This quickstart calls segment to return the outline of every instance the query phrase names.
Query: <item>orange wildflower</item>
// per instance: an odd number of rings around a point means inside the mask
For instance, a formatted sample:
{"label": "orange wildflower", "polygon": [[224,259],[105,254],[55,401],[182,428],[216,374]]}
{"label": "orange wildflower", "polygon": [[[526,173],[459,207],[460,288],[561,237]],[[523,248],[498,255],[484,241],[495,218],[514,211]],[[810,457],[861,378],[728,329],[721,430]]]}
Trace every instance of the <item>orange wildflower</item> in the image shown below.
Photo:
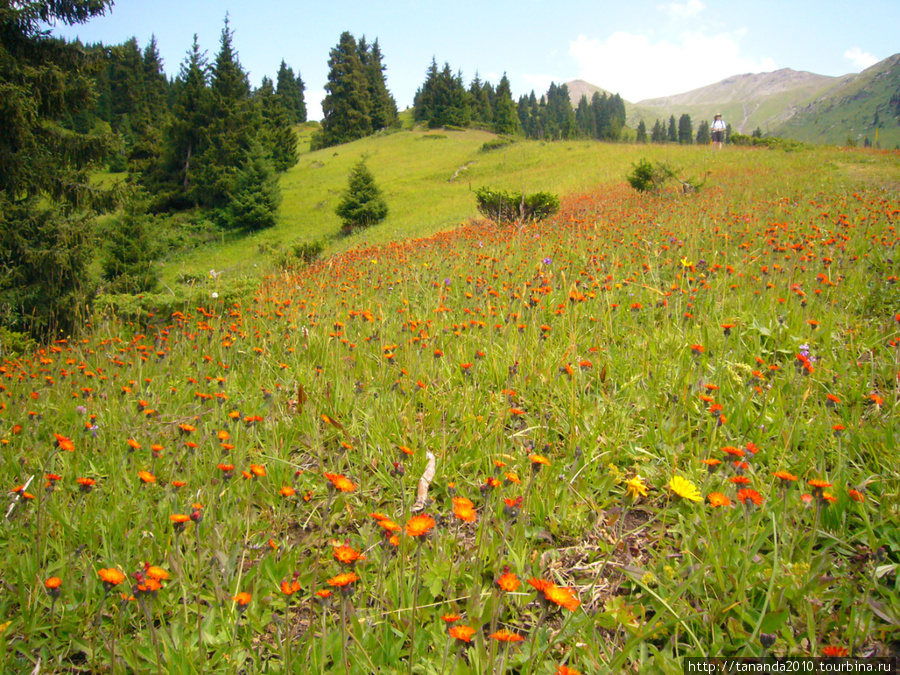
{"label": "orange wildflower", "polygon": [[522,636],[504,629],[502,629],[490,635],[491,638],[498,641],[511,643],[512,642],[519,642],[525,640]]}
{"label": "orange wildflower", "polygon": [[555,675],[582,675],[580,672],[574,669],[570,668],[565,665],[559,665]]}
{"label": "orange wildflower", "polygon": [[325,473],[324,477],[330,481],[332,487],[343,492],[351,492],[355,490],[357,486],[350,480],[342,474]]}
{"label": "orange wildflower", "polygon": [[353,572],[340,574],[332,578],[327,581],[329,586],[343,588],[348,586],[359,580],[360,576]]}
{"label": "orange wildflower", "polygon": [[285,580],[281,582],[280,587],[282,593],[287,596],[290,596],[297,592],[301,590],[301,586],[296,580],[292,581]]}
{"label": "orange wildflower", "polygon": [[145,470],[140,470],[142,471],[138,471],[138,476],[141,481],[146,484],[155,483],[157,478],[150,472]]}
{"label": "orange wildflower", "polygon": [[458,519],[467,522],[474,522],[477,518],[476,512],[474,508],[474,504],[468,499],[464,497],[455,497],[452,499],[453,505],[453,513]]}
{"label": "orange wildflower", "polygon": [[507,571],[497,579],[497,585],[503,590],[509,592],[514,592],[519,588],[521,584],[515,573]]}
{"label": "orange wildflower", "polygon": [[472,637],[475,633],[476,629],[472,627],[464,625],[454,625],[449,628],[448,632],[451,638],[452,637],[463,642],[470,643]]}
{"label": "orange wildflower", "polygon": [[757,506],[761,505],[763,500],[762,496],[755,490],[747,488],[749,489],[740,489],[737,494],[737,499],[747,507],[751,503]]}
{"label": "orange wildflower", "polygon": [[422,514],[414,516],[408,520],[405,529],[407,535],[414,537],[421,537],[427,534],[435,525],[435,519],[426,514]]}
{"label": "orange wildflower", "polygon": [[104,584],[105,588],[108,590],[124,582],[126,578],[122,572],[114,568],[109,568],[107,569],[102,569],[98,570],[98,575]]}
{"label": "orange wildflower", "polygon": [[348,545],[341,545],[336,547],[335,546],[333,552],[335,559],[344,564],[351,565],[360,560],[365,560],[366,556],[360,553]]}
{"label": "orange wildflower", "polygon": [[285,486],[280,489],[279,493],[285,497],[290,497],[295,496],[296,492],[291,486]]}
{"label": "orange wildflower", "polygon": [[779,470],[772,475],[781,480],[783,485],[786,486],[792,482],[796,482],[799,478],[789,472],[783,470]]}
{"label": "orange wildflower", "polygon": [[168,571],[156,566],[151,566],[147,565],[145,568],[145,572],[148,577],[157,581],[169,580],[170,576]]}
{"label": "orange wildflower", "polygon": [[726,507],[731,506],[731,502],[729,498],[725,495],[721,493],[716,492],[712,492],[707,495],[708,501],[709,499],[710,506],[714,508],[719,507]]}
{"label": "orange wildflower", "polygon": [[561,587],[551,584],[544,592],[546,599],[555,604],[574,612],[580,605],[580,601],[575,595],[573,589],[565,587]]}
{"label": "orange wildflower", "polygon": [[232,598],[234,602],[236,602],[240,608],[244,608],[250,603],[252,599],[252,595],[247,592],[240,592]]}
{"label": "orange wildflower", "polygon": [[379,526],[380,526],[389,532],[397,532],[402,529],[400,525],[391,520],[387,518],[383,518],[377,521]]}

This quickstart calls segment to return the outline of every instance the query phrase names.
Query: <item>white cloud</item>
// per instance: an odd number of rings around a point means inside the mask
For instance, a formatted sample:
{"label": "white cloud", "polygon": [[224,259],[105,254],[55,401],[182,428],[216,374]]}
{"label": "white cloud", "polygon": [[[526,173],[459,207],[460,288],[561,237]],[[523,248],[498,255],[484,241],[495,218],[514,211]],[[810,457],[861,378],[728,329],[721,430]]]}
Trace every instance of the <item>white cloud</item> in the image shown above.
{"label": "white cloud", "polygon": [[869,67],[878,63],[880,59],[873,55],[867,52],[865,52],[859,47],[853,47],[844,53],[844,57],[853,63],[853,65],[861,70]]}
{"label": "white cloud", "polygon": [[742,56],[734,32],[711,35],[695,32],[685,33],[672,40],[651,41],[647,36],[617,30],[605,40],[580,35],[570,43],[569,54],[574,58],[579,70],[578,77],[615,93],[632,102],[685,92],[714,83],[736,74],[771,71],[777,68],[772,58],[764,58],[758,61]]}
{"label": "white cloud", "polygon": [[659,5],[658,9],[675,19],[686,19],[697,15],[705,9],[704,3],[700,0],[687,0],[686,3],[671,2],[663,5]]}

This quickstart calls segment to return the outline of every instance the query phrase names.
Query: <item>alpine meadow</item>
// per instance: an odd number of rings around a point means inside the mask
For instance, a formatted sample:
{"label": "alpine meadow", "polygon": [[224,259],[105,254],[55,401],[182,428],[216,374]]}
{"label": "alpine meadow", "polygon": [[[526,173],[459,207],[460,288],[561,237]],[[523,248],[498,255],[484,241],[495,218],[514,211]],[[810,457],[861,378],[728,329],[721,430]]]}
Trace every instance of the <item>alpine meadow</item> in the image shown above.
{"label": "alpine meadow", "polygon": [[[4,673],[353,673],[570,675],[686,672],[689,657],[783,666],[814,656],[831,665],[900,666],[900,285],[900,150],[840,147],[730,130],[720,151],[688,112],[635,123],[620,95],[600,91],[573,101],[567,84],[515,97],[506,74],[495,85],[432,59],[411,109],[401,111],[388,89],[381,42],[344,31],[330,50],[322,122],[307,121],[306,83],[286,60],[255,89],[240,61],[228,17],[214,57],[194,37],[176,78],[165,77],[155,43],[88,44],[51,37],[49,23],[84,24],[114,9],[108,0],[0,3],[0,476],[7,493],[0,521],[0,670]],[[880,120],[893,120],[887,95]]]}

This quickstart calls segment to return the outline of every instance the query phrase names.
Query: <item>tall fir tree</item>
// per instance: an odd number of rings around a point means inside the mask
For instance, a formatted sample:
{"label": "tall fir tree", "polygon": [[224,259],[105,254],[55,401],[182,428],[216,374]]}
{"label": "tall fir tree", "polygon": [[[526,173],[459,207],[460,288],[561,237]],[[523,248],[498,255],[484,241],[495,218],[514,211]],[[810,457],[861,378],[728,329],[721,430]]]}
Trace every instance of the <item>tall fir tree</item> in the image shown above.
{"label": "tall fir tree", "polygon": [[417,92],[414,101],[414,119],[426,122],[430,128],[449,126],[465,127],[469,125],[472,119],[471,115],[470,96],[463,83],[463,78],[460,72],[454,74],[451,69],[449,63],[445,62],[444,66],[439,72],[434,57],[427,73],[426,80]]}
{"label": "tall fir tree", "polygon": [[676,124],[676,120],[674,114],[670,116],[668,125],[667,134],[667,140],[670,142],[678,142],[678,130]]}
{"label": "tall fir tree", "polygon": [[361,62],[364,70],[366,81],[371,124],[372,131],[394,127],[399,124],[397,107],[396,102],[387,87],[385,77],[386,66],[384,65],[379,43],[377,39],[371,46],[367,46],[364,35],[359,42],[358,46]]}
{"label": "tall fir tree", "polygon": [[282,59],[276,78],[276,92],[280,105],[285,111],[291,124],[307,122],[307,111],[304,94],[305,86],[299,74],[294,75],[293,69]]}
{"label": "tall fir tree", "polygon": [[283,99],[277,94],[273,83],[269,78],[264,76],[260,86],[253,94],[253,101],[256,106],[263,123],[258,131],[259,139],[266,152],[273,169],[277,172],[284,172],[296,164],[298,157],[298,149],[297,138],[294,132],[292,120],[297,116],[292,116],[290,110],[285,107]]}
{"label": "tall fir tree", "polygon": [[477,71],[471,83],[468,90],[470,97],[471,113],[472,121],[478,124],[487,125],[493,123],[494,112],[492,108],[489,93],[490,85],[482,81]]}
{"label": "tall fir tree", "polygon": [[321,131],[313,136],[313,149],[332,146],[365,137],[372,132],[370,101],[368,93],[368,82],[359,53],[357,42],[351,33],[345,31],[340,37],[338,44],[330,52],[328,64],[329,68],[328,82],[325,86],[326,95],[322,103],[323,118]]}
{"label": "tall fir tree", "polygon": [[647,130],[646,125],[643,119],[641,119],[638,124],[636,128],[636,142],[644,144],[648,142]]}
{"label": "tall fir tree", "polygon": [[708,145],[711,141],[711,135],[709,122],[707,120],[703,120],[698,126],[696,137],[696,144],[701,145]]}
{"label": "tall fir tree", "polygon": [[685,113],[680,116],[678,127],[678,142],[683,145],[692,144],[693,142],[693,127],[690,115]]}
{"label": "tall fir tree", "polygon": [[104,14],[113,3],[109,0],[57,0],[53,2],[6,2],[0,12],[0,207],[0,323],[14,330],[28,331],[41,338],[68,333],[76,327],[80,310],[88,301],[87,270],[92,220],[98,209],[111,206],[110,195],[90,183],[90,172],[110,152],[112,137],[101,134],[86,135],[66,128],[62,122],[90,108],[94,99],[93,82],[99,65],[79,43],[69,43],[50,36],[44,27],[55,22],[74,26]]}
{"label": "tall fir tree", "polygon": [[494,109],[493,129],[495,133],[513,135],[519,133],[520,129],[520,124],[517,112],[517,107],[513,100],[510,83],[505,73],[504,73],[497,87]]}
{"label": "tall fir tree", "polygon": [[220,47],[211,70],[210,87],[210,105],[207,117],[208,147],[198,162],[199,201],[201,205],[214,208],[223,208],[233,196],[238,174],[248,158],[260,120],[250,101],[250,87],[248,77],[241,65],[233,44],[233,34],[227,14],[220,38]]}
{"label": "tall fir tree", "polygon": [[182,64],[176,85],[177,95],[173,108],[171,121],[165,133],[162,165],[150,178],[147,189],[157,193],[156,203],[158,207],[170,207],[181,208],[199,203],[200,197],[196,179],[198,161],[207,150],[209,136],[207,128],[210,105],[209,69],[205,53],[201,51],[197,36],[195,33],[192,46]]}

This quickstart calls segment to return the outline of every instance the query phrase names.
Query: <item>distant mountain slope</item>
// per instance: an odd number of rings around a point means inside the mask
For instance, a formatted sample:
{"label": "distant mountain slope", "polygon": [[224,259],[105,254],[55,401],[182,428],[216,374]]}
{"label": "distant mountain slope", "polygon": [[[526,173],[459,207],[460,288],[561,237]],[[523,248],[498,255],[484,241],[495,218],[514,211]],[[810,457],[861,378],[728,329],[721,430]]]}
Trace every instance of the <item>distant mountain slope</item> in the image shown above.
{"label": "distant mountain slope", "polygon": [[[811,142],[842,145],[851,139],[855,142],[876,141],[876,130],[881,147],[894,147],[900,144],[900,53],[884,60],[860,73],[834,77],[786,68],[767,73],[735,75],[716,83],[677,95],[643,100],[636,103],[625,101],[628,126],[635,128],[642,118],[649,130],[657,119],[667,121],[673,114],[677,119],[683,114],[690,114],[695,130],[702,120],[711,121],[716,113],[721,113],[736,132],[748,134],[757,128],[766,133]],[[574,106],[583,94],[590,98],[594,91],[605,92],[601,87],[579,80],[566,83]]]}
{"label": "distant mountain slope", "polygon": [[861,145],[866,139],[873,144],[878,143],[881,147],[892,148],[900,146],[900,54],[896,54],[857,74],[846,76],[835,85],[820,93],[774,130],[778,135],[805,141],[845,145],[849,139]]}
{"label": "distant mountain slope", "polygon": [[695,126],[704,119],[711,121],[716,113],[721,113],[737,132],[749,133],[758,127],[765,131],[770,131],[780,125],[817,94],[833,85],[840,79],[789,69],[782,69],[767,73],[737,75],[708,86],[678,95],[640,101],[635,106],[635,115],[667,118],[671,115],[690,114]]}

